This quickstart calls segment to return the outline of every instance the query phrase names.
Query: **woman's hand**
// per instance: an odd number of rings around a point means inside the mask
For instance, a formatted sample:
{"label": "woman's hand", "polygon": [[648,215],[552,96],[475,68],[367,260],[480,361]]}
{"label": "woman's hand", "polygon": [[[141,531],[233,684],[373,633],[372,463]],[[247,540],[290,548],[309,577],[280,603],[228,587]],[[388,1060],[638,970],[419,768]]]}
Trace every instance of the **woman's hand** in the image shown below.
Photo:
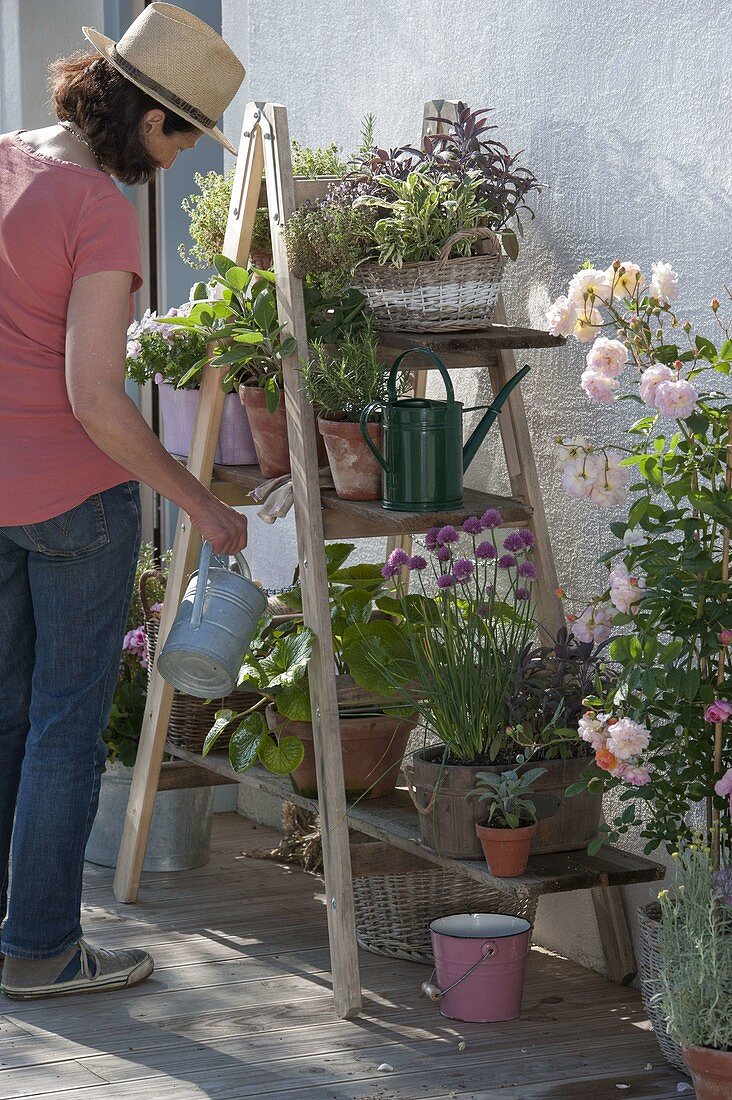
{"label": "woman's hand", "polygon": [[245,516],[217,499],[212,494],[208,494],[209,500],[204,503],[201,508],[194,508],[189,514],[192,525],[199,531],[203,539],[211,542],[216,554],[233,555],[247,546],[247,520]]}

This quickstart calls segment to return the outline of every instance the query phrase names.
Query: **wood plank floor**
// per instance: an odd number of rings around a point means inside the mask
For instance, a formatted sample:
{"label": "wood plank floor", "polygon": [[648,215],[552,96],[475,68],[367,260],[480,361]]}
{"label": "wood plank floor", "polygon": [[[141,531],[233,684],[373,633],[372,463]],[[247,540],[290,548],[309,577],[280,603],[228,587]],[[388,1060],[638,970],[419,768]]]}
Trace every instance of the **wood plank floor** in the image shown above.
{"label": "wood plank floor", "polygon": [[112,872],[87,866],[85,927],[88,938],[101,946],[142,946],[152,951],[157,966],[150,980],[130,991],[25,1004],[3,1001],[0,1019],[0,1100],[43,1098],[47,1100],[131,1100],[271,1098],[283,1100],[429,1100],[458,1097],[473,1100],[678,1098],[677,1083],[685,1080],[664,1063],[636,993],[539,949],[531,951],[521,1019],[506,1024],[472,1025],[448,1021],[418,992],[428,968],[361,953],[365,1005],[362,1017],[349,1023],[333,1017],[329,992],[328,954],[322,882],[293,868],[241,857],[243,847],[266,847],[276,834],[232,814],[217,815],[211,863],[192,872],[145,875],[139,905],[123,906],[113,899]]}

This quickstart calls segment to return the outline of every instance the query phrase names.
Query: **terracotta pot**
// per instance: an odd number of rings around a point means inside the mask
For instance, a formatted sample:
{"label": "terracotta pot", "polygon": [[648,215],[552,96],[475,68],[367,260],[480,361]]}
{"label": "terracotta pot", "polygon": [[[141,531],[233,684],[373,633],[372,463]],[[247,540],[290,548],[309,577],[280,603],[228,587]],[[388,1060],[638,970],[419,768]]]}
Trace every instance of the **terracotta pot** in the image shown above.
{"label": "terracotta pot", "polygon": [[[318,428],[324,440],[336,493],[342,499],[359,501],[378,500],[382,498],[382,469],[362,437],[359,424],[343,420],[337,420],[318,417]],[[369,435],[377,447],[381,447],[381,423],[368,423]]]}
{"label": "terracotta pot", "polygon": [[496,828],[476,823],[475,829],[477,837],[479,838],[490,873],[497,877],[506,878],[518,877],[524,873],[527,864],[532,841],[537,829],[536,824],[515,828]]}
{"label": "terracotta pot", "polygon": [[[565,790],[572,784],[578,781],[591,762],[591,757],[579,757],[570,759],[534,760],[530,765],[547,769],[534,785],[535,794],[552,794],[561,800],[557,813],[538,822],[536,834],[531,849],[533,855],[582,850],[597,836],[602,817],[602,791],[594,792],[588,791],[567,800],[563,797]],[[504,769],[483,768],[487,771]]]}
{"label": "terracotta pot", "polygon": [[[179,389],[168,383],[161,383],[158,389],[161,418],[161,440],[168,451],[177,456],[187,457],[190,450],[200,391]],[[225,465],[250,465],[257,460],[247,413],[235,393],[225,394],[218,443],[214,463]]]}
{"label": "terracotta pot", "polygon": [[250,256],[253,266],[261,270],[267,270],[272,267],[273,259],[272,253],[263,249],[253,248],[250,251]]}
{"label": "terracotta pot", "polygon": [[690,1070],[696,1092],[697,1100],[729,1100],[732,1095],[732,1052],[725,1052],[705,1047],[681,1045],[683,1057]]}
{"label": "terracotta pot", "polygon": [[[349,798],[363,797],[376,798],[393,793],[409,736],[416,724],[416,717],[407,719],[378,715],[354,718],[340,716],[340,732],[346,793]],[[271,731],[300,737],[305,747],[305,756],[301,765],[290,777],[294,790],[305,797],[317,797],[317,786],[312,723],[285,720],[270,703],[266,711],[267,722]]]}
{"label": "terracotta pot", "polygon": [[[284,396],[282,394],[276,410],[272,414],[267,410],[265,392],[261,387],[247,386],[239,386],[239,395],[241,402],[246,409],[259,465],[263,476],[267,478],[280,476],[290,472],[289,444]],[[327,455],[322,437],[316,431],[318,452],[318,466],[322,467],[328,464]]]}

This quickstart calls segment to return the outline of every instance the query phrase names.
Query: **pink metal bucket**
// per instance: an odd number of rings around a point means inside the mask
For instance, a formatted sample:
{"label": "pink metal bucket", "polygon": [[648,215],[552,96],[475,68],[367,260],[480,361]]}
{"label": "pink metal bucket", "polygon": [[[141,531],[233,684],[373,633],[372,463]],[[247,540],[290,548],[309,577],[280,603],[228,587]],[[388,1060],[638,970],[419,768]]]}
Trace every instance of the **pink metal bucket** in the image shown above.
{"label": "pink metal bucket", "polygon": [[[170,453],[186,458],[189,453],[200,390],[177,389],[168,383],[161,383],[159,389],[163,444]],[[218,444],[214,462],[223,465],[248,465],[257,463],[257,459],[246,410],[241,403],[237,394],[226,394],[224,401]]]}
{"label": "pink metal bucket", "polygon": [[437,919],[430,924],[430,929],[435,963],[436,985],[429,982],[423,985],[423,992],[432,999],[439,1001],[441,1014],[446,1017],[469,1022],[494,1022],[512,1020],[520,1015],[526,959],[530,944],[532,925],[527,919],[496,914],[460,914]]}

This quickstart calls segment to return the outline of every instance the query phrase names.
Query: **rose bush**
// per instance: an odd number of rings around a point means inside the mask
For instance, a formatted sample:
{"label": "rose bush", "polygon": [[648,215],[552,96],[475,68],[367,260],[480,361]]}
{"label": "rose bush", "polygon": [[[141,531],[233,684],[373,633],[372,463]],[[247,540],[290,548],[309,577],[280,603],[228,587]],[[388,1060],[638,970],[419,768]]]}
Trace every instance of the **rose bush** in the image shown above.
{"label": "rose bush", "polygon": [[603,558],[609,567],[608,586],[569,619],[578,640],[601,642],[617,631],[609,653],[620,669],[619,683],[603,697],[593,698],[579,732],[595,751],[595,763],[577,790],[589,785],[620,786],[621,810],[594,847],[606,838],[613,842],[635,825],[642,831],[648,853],[661,844],[673,846],[686,831],[690,805],[706,798],[709,820],[727,811],[724,766],[732,764],[732,676],[731,672],[732,604],[729,600],[729,530],[732,525],[731,403],[722,382],[732,369],[732,341],[716,298],[710,304],[719,339],[715,343],[673,312],[680,279],[667,262],[653,263],[650,281],[636,264],[616,261],[605,270],[588,266],[572,277],[566,295],[555,300],[547,315],[550,331],[586,342],[593,339],[579,384],[592,401],[608,405],[631,402],[643,408],[624,439],[608,448],[583,437],[558,439],[562,485],[571,496],[606,507],[628,504],[626,519],[609,524],[618,544]]}

